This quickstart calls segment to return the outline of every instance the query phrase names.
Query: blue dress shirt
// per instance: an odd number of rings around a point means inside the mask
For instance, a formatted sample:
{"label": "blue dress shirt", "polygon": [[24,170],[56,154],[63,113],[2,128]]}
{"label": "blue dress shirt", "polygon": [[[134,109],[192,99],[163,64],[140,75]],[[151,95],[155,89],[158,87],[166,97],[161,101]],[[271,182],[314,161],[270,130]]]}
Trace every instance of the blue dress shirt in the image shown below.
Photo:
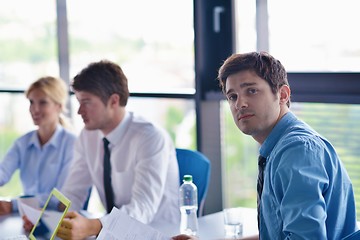
{"label": "blue dress shirt", "polygon": [[[67,175],[70,163],[73,156],[73,148],[76,137],[74,134],[65,129],[60,125],[58,125],[56,131],[48,142],[41,147],[36,130],[27,133],[16,140],[0,164],[0,186],[6,184],[11,178],[16,169],[20,169],[20,177],[24,195],[33,195],[37,196],[41,207],[44,205],[51,191],[54,187],[61,189]],[[17,211],[18,209],[16,199],[12,199],[13,211]],[[50,204],[50,207],[55,207],[55,202]]]}
{"label": "blue dress shirt", "polygon": [[260,206],[260,239],[340,239],[357,230],[355,202],[352,184],[344,167],[332,145],[305,123],[297,119],[293,113],[289,112],[279,121],[260,148],[260,155],[267,158],[264,175],[264,186]]}

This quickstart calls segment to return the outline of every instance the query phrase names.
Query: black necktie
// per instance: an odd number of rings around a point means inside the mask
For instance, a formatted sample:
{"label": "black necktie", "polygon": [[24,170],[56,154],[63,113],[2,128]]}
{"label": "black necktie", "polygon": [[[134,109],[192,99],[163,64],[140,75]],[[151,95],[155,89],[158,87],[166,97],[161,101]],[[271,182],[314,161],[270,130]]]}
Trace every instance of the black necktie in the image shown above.
{"label": "black necktie", "polygon": [[105,138],[103,138],[104,146],[104,188],[105,192],[106,204],[107,211],[109,214],[114,205],[113,192],[113,190],[111,184],[111,171],[110,156],[110,152],[108,147],[109,143],[109,141]]}
{"label": "black necktie", "polygon": [[258,170],[257,189],[257,211],[258,227],[259,232],[260,230],[260,202],[263,188],[264,176],[264,171],[266,163],[266,158],[260,155],[258,159]]}

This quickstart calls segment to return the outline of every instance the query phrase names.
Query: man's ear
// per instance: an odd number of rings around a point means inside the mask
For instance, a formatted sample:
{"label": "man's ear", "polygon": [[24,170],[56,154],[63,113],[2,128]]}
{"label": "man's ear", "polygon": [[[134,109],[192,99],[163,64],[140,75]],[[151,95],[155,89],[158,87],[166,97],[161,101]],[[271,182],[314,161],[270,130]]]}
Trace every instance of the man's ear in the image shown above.
{"label": "man's ear", "polygon": [[279,90],[280,98],[280,102],[281,104],[285,104],[289,101],[291,93],[290,87],[288,85],[284,85],[282,86],[281,86]]}
{"label": "man's ear", "polygon": [[117,107],[119,106],[120,96],[117,94],[112,94],[110,97],[108,103],[109,101],[110,106],[114,107],[113,106]]}

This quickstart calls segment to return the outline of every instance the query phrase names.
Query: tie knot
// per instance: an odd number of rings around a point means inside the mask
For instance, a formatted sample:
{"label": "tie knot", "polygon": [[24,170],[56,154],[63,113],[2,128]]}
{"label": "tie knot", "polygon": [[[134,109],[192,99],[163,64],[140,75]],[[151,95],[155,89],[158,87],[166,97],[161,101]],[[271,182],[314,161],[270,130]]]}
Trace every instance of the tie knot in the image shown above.
{"label": "tie knot", "polygon": [[263,168],[265,166],[266,162],[266,158],[260,155],[259,154],[258,162],[258,166]]}
{"label": "tie knot", "polygon": [[105,147],[109,147],[108,146],[110,142],[106,139],[108,138],[103,138],[103,142]]}

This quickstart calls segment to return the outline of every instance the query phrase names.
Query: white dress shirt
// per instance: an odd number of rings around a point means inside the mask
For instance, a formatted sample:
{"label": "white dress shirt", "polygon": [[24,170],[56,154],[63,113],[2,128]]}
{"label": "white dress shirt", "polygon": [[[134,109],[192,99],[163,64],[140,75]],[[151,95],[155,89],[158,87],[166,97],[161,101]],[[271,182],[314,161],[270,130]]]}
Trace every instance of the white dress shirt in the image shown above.
{"label": "white dress shirt", "polygon": [[[114,193],[114,203],[117,208],[145,224],[155,221],[162,221],[179,222],[180,216],[178,204],[179,174],[175,149],[172,141],[165,131],[146,120],[128,111],[124,118],[118,126],[105,137],[110,141],[112,185]],[[62,191],[72,202],[72,209],[77,211],[81,209],[86,198],[88,189],[93,185],[96,187],[103,205],[106,206],[103,178],[103,143],[102,139],[104,136],[100,130],[90,130],[83,129],[75,145],[74,161]]]}

